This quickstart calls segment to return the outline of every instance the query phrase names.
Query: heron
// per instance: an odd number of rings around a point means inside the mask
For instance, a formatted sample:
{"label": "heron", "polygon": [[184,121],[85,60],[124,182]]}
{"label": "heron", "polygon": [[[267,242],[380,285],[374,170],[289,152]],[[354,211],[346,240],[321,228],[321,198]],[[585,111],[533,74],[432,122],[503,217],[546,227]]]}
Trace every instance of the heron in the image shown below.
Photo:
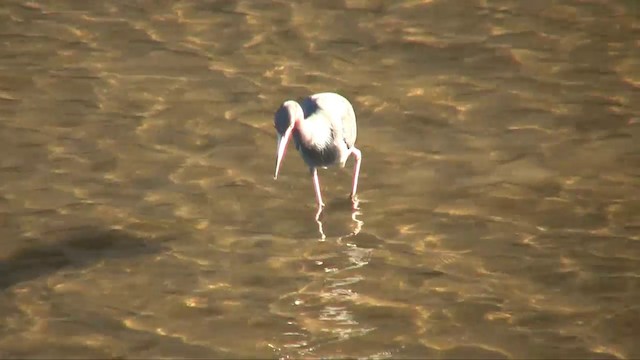
{"label": "heron", "polygon": [[355,208],[357,204],[356,194],[362,157],[361,151],[355,147],[357,132],[356,116],[352,104],[344,97],[336,93],[326,92],[311,95],[299,101],[287,100],[276,111],[274,117],[274,124],[277,134],[277,153],[274,179],[277,179],[289,140],[293,137],[296,148],[309,169],[312,178],[319,214],[325,206],[322,197],[318,175],[318,168],[325,168],[329,166],[339,164],[344,167],[349,156],[353,155],[355,160],[351,192],[350,197]]}

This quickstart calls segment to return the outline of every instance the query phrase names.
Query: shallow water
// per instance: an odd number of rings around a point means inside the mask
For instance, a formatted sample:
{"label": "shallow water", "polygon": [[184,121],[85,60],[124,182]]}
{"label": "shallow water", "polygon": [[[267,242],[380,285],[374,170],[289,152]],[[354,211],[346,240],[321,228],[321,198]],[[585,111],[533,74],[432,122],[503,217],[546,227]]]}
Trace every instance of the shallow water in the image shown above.
{"label": "shallow water", "polygon": [[[337,1],[113,1],[99,2],[6,0],[0,11],[0,267],[0,357],[253,358],[640,358],[640,235],[640,7],[635,0],[499,1]],[[312,185],[301,158],[290,148],[277,182],[272,180],[276,141],[271,116],[281,101],[323,91],[337,91],[353,101],[359,124],[357,145],[363,152],[359,211],[351,212],[348,200],[352,163],[320,172],[327,209],[321,224],[316,223]]]}

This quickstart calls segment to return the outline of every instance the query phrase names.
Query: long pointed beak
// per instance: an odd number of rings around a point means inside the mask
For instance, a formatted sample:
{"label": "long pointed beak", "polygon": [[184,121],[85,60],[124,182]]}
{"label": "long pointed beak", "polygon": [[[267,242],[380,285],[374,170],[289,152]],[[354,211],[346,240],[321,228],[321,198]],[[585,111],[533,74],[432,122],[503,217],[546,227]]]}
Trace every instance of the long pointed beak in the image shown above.
{"label": "long pointed beak", "polygon": [[286,148],[292,133],[293,125],[286,130],[284,135],[278,134],[277,151],[277,155],[275,169],[274,179],[277,179],[280,167],[281,164],[286,152]]}

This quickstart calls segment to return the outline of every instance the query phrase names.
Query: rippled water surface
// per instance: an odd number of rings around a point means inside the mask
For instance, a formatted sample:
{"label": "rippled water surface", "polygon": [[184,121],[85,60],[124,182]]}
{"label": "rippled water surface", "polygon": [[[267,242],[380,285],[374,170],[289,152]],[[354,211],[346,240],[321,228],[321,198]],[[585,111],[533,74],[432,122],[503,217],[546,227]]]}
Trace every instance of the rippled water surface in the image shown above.
{"label": "rippled water surface", "polygon": [[[320,1],[2,1],[0,17],[0,357],[253,358],[640,358],[640,32],[640,4],[635,0],[447,1],[324,0]],[[282,101],[322,91],[338,91],[353,102],[358,118],[358,146],[363,152],[359,211],[352,213],[348,201],[352,163],[320,172],[327,206],[322,223],[316,223],[312,184],[302,160],[291,148],[277,181],[272,180],[275,152],[273,113]]]}

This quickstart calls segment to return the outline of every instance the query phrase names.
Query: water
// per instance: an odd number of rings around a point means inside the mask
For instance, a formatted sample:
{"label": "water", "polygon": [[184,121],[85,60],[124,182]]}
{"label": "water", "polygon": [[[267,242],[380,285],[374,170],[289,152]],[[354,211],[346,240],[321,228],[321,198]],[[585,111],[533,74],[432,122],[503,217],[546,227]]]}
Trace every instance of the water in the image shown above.
{"label": "water", "polygon": [[[636,358],[640,356],[640,235],[640,8],[635,0],[499,1],[259,1],[99,2],[6,0],[0,12],[0,182],[0,358],[107,357],[144,358]],[[346,198],[350,190],[352,165],[319,173],[327,208],[322,223],[316,224],[312,184],[301,158],[290,148],[277,182],[272,180],[276,144],[271,117],[281,102],[321,91],[337,91],[353,101],[359,124],[358,146],[364,155],[360,183],[361,210],[353,213]]]}

